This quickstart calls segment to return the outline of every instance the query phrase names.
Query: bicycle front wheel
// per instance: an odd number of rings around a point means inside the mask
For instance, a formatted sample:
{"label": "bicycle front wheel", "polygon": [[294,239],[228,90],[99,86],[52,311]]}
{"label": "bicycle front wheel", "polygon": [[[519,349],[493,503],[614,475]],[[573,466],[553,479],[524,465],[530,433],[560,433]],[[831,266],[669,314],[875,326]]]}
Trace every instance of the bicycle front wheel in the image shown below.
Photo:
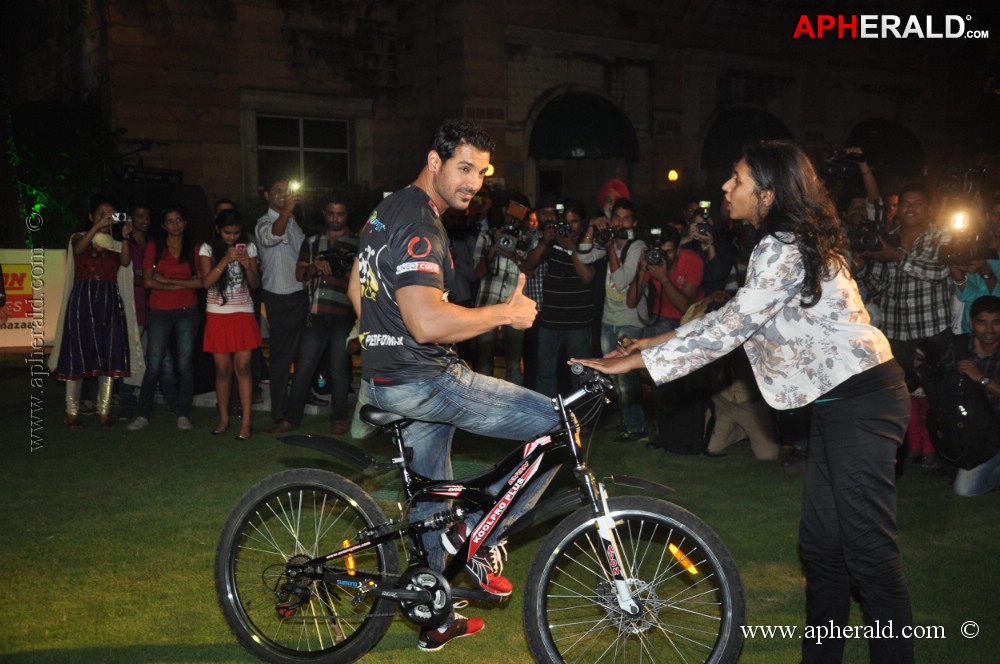
{"label": "bicycle front wheel", "polygon": [[[352,482],[333,473],[311,469],[296,469],[272,475],[251,488],[234,507],[222,531],[216,554],[216,590],[223,613],[235,636],[248,651],[265,661],[285,664],[304,663],[352,662],[374,647],[387,630],[396,607],[392,602],[363,597],[356,603],[354,594],[321,579],[289,576],[288,569],[323,554],[337,551],[354,542],[358,532],[384,523],[388,520],[371,497]],[[399,575],[399,554],[394,544],[390,543],[353,553],[351,563],[356,571],[377,575]],[[343,560],[332,565],[346,565]]]}
{"label": "bicycle front wheel", "polygon": [[740,627],[746,619],[743,587],[736,565],[720,538],[700,519],[678,506],[660,500],[635,496],[609,499],[610,514],[615,521],[614,535],[632,593],[641,611],[635,617],[620,609],[603,542],[598,534],[592,510],[588,507],[571,514],[550,534],[535,557],[526,585],[524,619],[529,647],[539,662],[735,662],[744,641]]}

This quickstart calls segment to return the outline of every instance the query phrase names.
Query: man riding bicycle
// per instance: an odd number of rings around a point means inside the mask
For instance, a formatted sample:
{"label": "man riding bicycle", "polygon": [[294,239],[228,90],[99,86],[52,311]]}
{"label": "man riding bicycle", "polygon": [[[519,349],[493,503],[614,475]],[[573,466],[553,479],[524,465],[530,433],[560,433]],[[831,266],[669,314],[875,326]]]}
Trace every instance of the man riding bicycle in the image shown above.
{"label": "man riding bicycle", "polygon": [[[478,336],[503,324],[526,330],[537,315],[535,303],[523,294],[525,276],[521,274],[513,295],[504,303],[472,309],[448,303],[447,296],[455,276],[447,235],[439,216],[449,208],[465,210],[481,188],[495,143],[476,123],[448,120],[437,129],[423,169],[412,184],[381,201],[362,228],[359,254],[348,291],[360,319],[360,339],[363,347],[361,395],[368,404],[417,420],[405,430],[406,445],[413,449],[412,471],[428,477],[447,480],[453,477],[450,453],[455,428],[498,438],[526,440],[559,427],[560,421],[549,398],[509,382],[475,373],[461,363],[451,344]],[[511,594],[512,584],[499,574],[503,532],[490,532],[465,569],[484,590],[501,597]],[[484,627],[483,620],[453,614],[440,628],[421,630],[418,646],[424,650],[439,650],[451,639],[476,633]],[[429,562],[437,571],[444,568],[445,552],[455,552],[478,519],[470,519],[439,539],[434,533],[423,538]],[[511,525],[518,515],[530,509],[552,477],[533,482],[504,521]],[[421,502],[411,509],[410,522],[428,517],[445,505]]]}

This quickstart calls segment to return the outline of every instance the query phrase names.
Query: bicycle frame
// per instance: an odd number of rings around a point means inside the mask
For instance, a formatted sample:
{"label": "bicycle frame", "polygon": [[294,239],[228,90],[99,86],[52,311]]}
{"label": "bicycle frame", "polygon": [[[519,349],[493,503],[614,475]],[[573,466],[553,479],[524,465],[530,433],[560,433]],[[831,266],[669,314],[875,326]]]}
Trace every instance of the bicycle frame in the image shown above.
{"label": "bicycle frame", "polygon": [[[581,487],[581,503],[590,505],[597,520],[597,526],[621,610],[636,616],[640,610],[627,582],[629,575],[613,534],[615,523],[609,515],[604,488],[582,460],[579,427],[569,407],[587,399],[604,398],[611,385],[605,377],[593,379],[568,397],[557,397],[553,402],[562,422],[561,430],[542,435],[517,447],[490,470],[476,477],[461,481],[432,479],[413,472],[408,465],[402,432],[410,420],[399,418],[391,423],[393,441],[399,454],[392,464],[399,469],[406,500],[411,503],[457,501],[472,508],[460,506],[397,529],[383,530],[397,524],[392,521],[358,533],[360,541],[302,563],[288,564],[289,576],[303,576],[393,600],[423,602],[430,600],[428,591],[383,586],[378,576],[352,569],[350,556],[400,537],[409,539],[408,564],[427,567],[427,555],[421,538],[425,532],[448,528],[463,520],[471,513],[482,511],[483,515],[443,571],[443,576],[450,584],[496,528],[503,523],[509,510],[521,500],[527,487],[551,470],[569,464]],[[340,457],[337,446],[323,446],[305,437],[283,437],[283,442],[311,447]],[[451,588],[455,598],[499,601],[486,591]],[[357,467],[362,456],[364,465],[375,465],[372,457],[344,449],[349,461]],[[327,569],[325,564],[345,559],[346,572]],[[488,488],[502,480],[506,489],[494,494]]]}

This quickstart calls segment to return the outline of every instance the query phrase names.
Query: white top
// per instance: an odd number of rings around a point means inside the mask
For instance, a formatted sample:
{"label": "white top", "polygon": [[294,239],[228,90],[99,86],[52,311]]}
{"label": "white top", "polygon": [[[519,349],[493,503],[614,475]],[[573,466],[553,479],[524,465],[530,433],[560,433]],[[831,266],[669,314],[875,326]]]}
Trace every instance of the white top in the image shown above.
{"label": "white top", "polygon": [[797,246],[784,243],[770,235],[762,239],[750,257],[746,285],[718,310],[686,324],[676,330],[676,337],[661,345],[642,351],[643,360],[657,384],[684,376],[744,344],[758,385],[767,403],[777,409],[791,409],[810,403],[852,376],[890,360],[892,356],[888,341],[880,331],[871,325],[854,280],[843,269],[822,284],[822,295],[814,307],[801,307],[800,289],[804,278],[804,269]]}
{"label": "white top", "polygon": [[643,288],[640,293],[640,300],[637,307],[628,307],[627,296],[630,285],[635,278],[643,251],[647,246],[643,240],[634,240],[620,248],[614,243],[614,250],[620,258],[625,246],[629,247],[624,261],[616,271],[612,272],[609,263],[605,279],[605,297],[602,322],[609,325],[620,326],[646,327],[641,317],[646,317],[647,307]]}
{"label": "white top", "polygon": [[261,248],[262,274],[262,288],[268,292],[281,295],[303,291],[303,284],[296,279],[296,270],[299,252],[306,235],[291,215],[287,220],[285,232],[281,236],[272,234],[272,227],[279,217],[279,213],[269,208],[265,214],[259,218],[255,227],[257,242]]}
{"label": "white top", "polygon": [[[254,309],[249,287],[244,278],[243,270],[238,262],[234,261],[227,265],[229,280],[225,291],[226,301],[224,305],[221,293],[215,285],[207,289],[206,311],[210,313],[225,314],[240,312],[246,312],[253,313]],[[212,258],[212,249],[210,244],[204,242],[199,249],[199,256],[204,256]],[[252,243],[247,243],[246,250],[248,256],[255,259],[258,255],[257,247]]]}

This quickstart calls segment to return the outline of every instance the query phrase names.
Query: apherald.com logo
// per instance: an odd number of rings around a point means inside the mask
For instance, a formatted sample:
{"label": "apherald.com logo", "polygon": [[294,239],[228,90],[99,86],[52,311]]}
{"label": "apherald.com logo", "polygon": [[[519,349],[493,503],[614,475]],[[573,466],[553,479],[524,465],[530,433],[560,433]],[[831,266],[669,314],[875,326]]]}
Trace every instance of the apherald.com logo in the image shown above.
{"label": "apherald.com logo", "polygon": [[989,37],[989,30],[968,29],[966,25],[972,21],[972,16],[947,15],[942,18],[930,16],[865,15],[821,14],[813,16],[802,14],[799,19],[792,38],[822,39],[826,38],[849,39],[905,39],[909,38],[928,39],[958,38],[985,39]]}

